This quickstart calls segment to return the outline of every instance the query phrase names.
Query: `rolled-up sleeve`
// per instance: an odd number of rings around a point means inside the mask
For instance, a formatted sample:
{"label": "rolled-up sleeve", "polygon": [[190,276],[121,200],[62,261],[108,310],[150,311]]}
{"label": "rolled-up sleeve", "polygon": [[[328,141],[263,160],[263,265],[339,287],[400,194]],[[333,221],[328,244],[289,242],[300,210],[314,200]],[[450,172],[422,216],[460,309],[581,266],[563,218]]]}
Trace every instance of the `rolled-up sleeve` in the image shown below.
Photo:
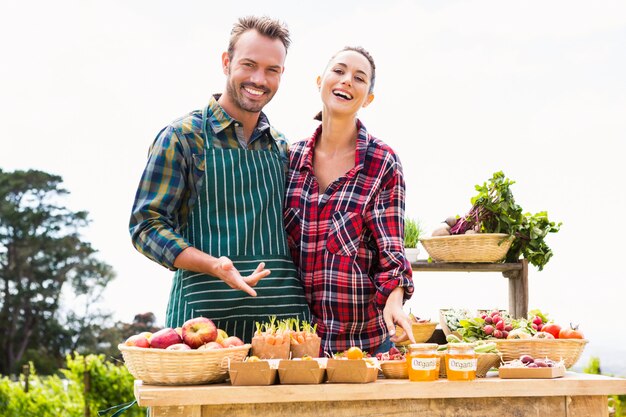
{"label": "rolled-up sleeve", "polygon": [[179,254],[186,248],[190,246],[189,242],[179,233],[181,222],[181,206],[185,205],[189,194],[188,177],[187,173],[191,168],[184,156],[183,147],[174,129],[170,126],[162,130],[158,135],[150,149],[148,160],[140,181],[134,201],[129,227],[133,245],[142,254],[169,269],[175,270],[174,261]]}
{"label": "rolled-up sleeve", "polygon": [[371,231],[379,253],[377,269],[374,276],[377,292],[375,298],[376,305],[380,308],[384,308],[389,295],[396,287],[403,287],[405,301],[411,297],[414,289],[412,277],[412,270],[404,252],[404,210],[405,184],[401,165],[396,156],[387,166],[387,171],[384,176],[385,180],[380,191],[375,197],[372,208],[367,213],[364,218],[365,223]]}

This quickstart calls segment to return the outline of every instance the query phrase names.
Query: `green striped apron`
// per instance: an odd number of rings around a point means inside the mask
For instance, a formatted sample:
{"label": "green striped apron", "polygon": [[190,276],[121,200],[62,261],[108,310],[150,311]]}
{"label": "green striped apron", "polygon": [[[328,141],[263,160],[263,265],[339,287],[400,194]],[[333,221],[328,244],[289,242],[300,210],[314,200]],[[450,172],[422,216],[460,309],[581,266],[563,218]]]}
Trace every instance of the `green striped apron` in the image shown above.
{"label": "green striped apron", "polygon": [[205,144],[205,163],[204,178],[199,188],[197,201],[191,210],[187,224],[181,232],[194,247],[215,257],[225,256],[231,259],[242,276],[250,275],[262,260],[272,274],[260,280],[254,288],[258,295],[252,297],[240,290],[231,288],[218,278],[205,274],[180,269],[175,272],[166,315],[166,326],[177,327],[192,317],[203,316],[212,319],[219,328],[249,343],[255,330],[255,321],[265,322],[273,314],[278,318],[296,317],[309,321],[310,315],[302,287],[288,249],[282,214],[285,183],[284,167],[276,145],[270,150],[220,149],[214,148],[212,130],[207,128],[207,107],[202,116],[203,136]]}

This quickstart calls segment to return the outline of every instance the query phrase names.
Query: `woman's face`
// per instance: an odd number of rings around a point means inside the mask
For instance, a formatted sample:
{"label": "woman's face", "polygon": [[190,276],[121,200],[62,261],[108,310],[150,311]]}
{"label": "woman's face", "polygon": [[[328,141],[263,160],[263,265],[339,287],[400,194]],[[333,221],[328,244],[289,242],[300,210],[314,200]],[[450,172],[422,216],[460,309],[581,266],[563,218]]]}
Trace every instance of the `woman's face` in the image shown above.
{"label": "woman's face", "polygon": [[325,111],[331,115],[355,116],[360,108],[365,107],[373,100],[374,95],[369,92],[371,81],[371,67],[368,59],[356,51],[342,51],[335,56],[328,65],[324,73],[317,81]]}

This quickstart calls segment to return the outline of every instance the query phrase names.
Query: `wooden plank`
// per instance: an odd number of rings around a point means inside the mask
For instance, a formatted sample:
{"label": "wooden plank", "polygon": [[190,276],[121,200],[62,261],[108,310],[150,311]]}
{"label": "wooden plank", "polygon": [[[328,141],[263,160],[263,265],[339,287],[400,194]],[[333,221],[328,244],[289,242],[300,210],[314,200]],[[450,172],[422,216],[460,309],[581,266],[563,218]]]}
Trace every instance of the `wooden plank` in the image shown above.
{"label": "wooden plank", "polygon": [[518,271],[503,272],[503,275],[509,278],[509,311],[512,316],[516,318],[527,318],[529,297],[528,290],[528,261],[525,259],[520,262],[522,269]]}
{"label": "wooden plank", "polygon": [[547,397],[537,398],[520,397],[516,398],[426,399],[412,399],[388,401],[376,400],[321,402],[246,404],[238,405],[232,404],[217,406],[202,406],[202,417],[219,417],[223,416],[256,417],[290,416],[309,417],[331,416],[336,417],[368,417],[379,416],[412,417],[416,416],[425,417],[454,417],[458,416],[473,417],[508,415],[519,417],[541,416],[562,417],[567,416],[563,397]]}
{"label": "wooden plank", "polygon": [[150,417],[202,417],[203,415],[202,406],[198,405],[194,406],[174,406],[152,407],[150,410]]}
{"label": "wooden plank", "polygon": [[[471,398],[425,399],[344,401],[328,402],[273,403],[255,404],[231,404],[208,406],[202,406],[201,414],[192,417],[220,417],[224,416],[255,417],[262,416],[267,417],[296,415],[300,417],[317,417],[322,416],[345,417],[361,417],[384,416],[411,417],[417,415],[424,417],[453,417],[461,415],[468,417],[507,415],[522,417],[535,417],[540,416],[563,417],[608,416],[608,409],[606,397],[518,397],[514,398]],[[151,412],[153,417],[177,416],[184,417],[191,417],[193,414],[180,414],[181,408],[169,407],[152,407]]]}
{"label": "wooden plank", "polygon": [[626,394],[626,379],[567,372],[565,377],[551,380],[501,380],[491,372],[487,378],[481,378],[471,382],[459,382],[442,379],[431,382],[411,382],[407,380],[387,380],[381,379],[369,384],[278,385],[270,386],[252,386],[240,387],[227,384],[217,384],[198,386],[173,387],[136,384],[135,394],[140,406],[162,406],[244,404],[335,401],[355,400],[362,401],[373,400],[459,398],[539,397],[560,396],[619,395]]}
{"label": "wooden plank", "polygon": [[608,406],[608,400],[607,396],[576,396],[574,397],[566,397],[565,405],[566,404],[567,417],[586,417],[590,416],[599,417],[609,417]]}
{"label": "wooden plank", "polygon": [[419,260],[411,264],[413,271],[429,271],[452,272],[495,272],[518,271],[523,267],[521,262],[511,263],[458,263],[430,262]]}

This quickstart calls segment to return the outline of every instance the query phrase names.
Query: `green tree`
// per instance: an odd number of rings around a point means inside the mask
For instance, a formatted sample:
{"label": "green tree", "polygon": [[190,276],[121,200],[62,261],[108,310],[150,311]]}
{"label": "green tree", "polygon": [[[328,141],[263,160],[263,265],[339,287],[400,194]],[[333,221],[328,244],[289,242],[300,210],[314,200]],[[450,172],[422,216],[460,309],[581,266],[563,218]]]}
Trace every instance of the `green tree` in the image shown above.
{"label": "green tree", "polygon": [[[84,241],[79,232],[89,224],[87,211],[71,211],[62,205],[62,198],[69,193],[61,185],[62,177],[35,170],[6,172],[0,170],[0,374],[8,374],[16,372],[28,349],[34,349],[63,364],[64,355],[81,344],[81,337],[88,333],[83,330],[102,320],[105,313],[93,311],[94,303],[99,299],[101,292],[114,276],[112,268],[95,257],[96,250],[89,243]],[[75,299],[82,299],[85,308],[70,319],[61,310],[61,298],[64,288],[71,290]]]}

